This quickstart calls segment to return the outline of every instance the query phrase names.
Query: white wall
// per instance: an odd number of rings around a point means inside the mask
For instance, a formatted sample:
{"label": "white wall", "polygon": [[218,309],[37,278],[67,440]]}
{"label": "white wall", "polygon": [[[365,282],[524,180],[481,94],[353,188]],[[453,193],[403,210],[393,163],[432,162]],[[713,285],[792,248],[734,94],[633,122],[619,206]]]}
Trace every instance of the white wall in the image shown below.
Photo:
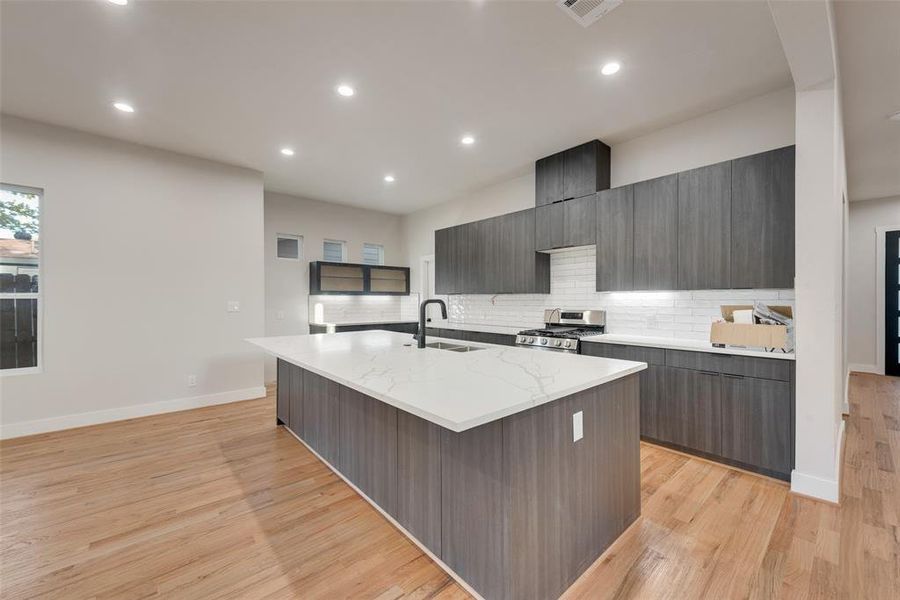
{"label": "white wall", "polygon": [[846,394],[847,355],[845,341],[846,327],[844,303],[845,261],[846,175],[838,66],[831,0],[812,0],[808,2],[771,2],[770,7],[792,74],[796,90],[796,170],[795,174],[796,246],[795,304],[796,308],[796,383],[795,466],[791,481],[792,491],[834,502],[840,498],[841,449],[844,430],[842,416]]}
{"label": "white wall", "polygon": [[[611,180],[614,187],[669,174],[679,171],[794,144],[794,93],[792,87],[762,96],[611,146]],[[534,171],[528,174],[473,192],[455,200],[406,215],[403,220],[408,264],[412,267],[413,289],[418,289],[418,271],[421,257],[434,253],[433,234],[436,229],[499,215],[534,206]]]}
{"label": "white wall", "polygon": [[[243,338],[263,333],[263,185],[260,173],[15,118],[3,117],[0,168],[4,182],[44,189],[41,224],[43,316],[43,373],[0,377],[2,436],[12,436],[189,407],[201,404],[256,397],[263,393],[263,359]],[[225,312],[229,299],[241,302],[241,312]],[[198,376],[195,388],[186,386],[189,373]]]}
{"label": "white wall", "polygon": [[[900,228],[900,196],[882,199],[854,202],[849,204],[849,265],[847,279],[848,346],[850,370],[877,372],[878,356],[877,320],[876,307],[878,298],[876,293],[877,281],[884,276],[878,271],[876,260],[879,243],[875,230],[880,227]],[[884,243],[882,236],[880,243]]]}
{"label": "white wall", "polygon": [[792,86],[671,126],[613,146],[611,154],[611,186],[616,187],[789,145],[794,144],[794,117],[795,97]]}
{"label": "white wall", "polygon": [[[387,265],[406,265],[400,216],[316,201],[279,193],[265,192],[265,269],[266,335],[308,334],[308,262],[323,259],[323,243],[325,239],[347,241],[348,262],[361,262],[363,243],[375,243],[384,245],[384,260]],[[276,259],[276,237],[279,233],[303,236],[303,253],[299,262]],[[396,305],[398,317],[400,313],[400,300],[396,298],[371,298],[352,301],[357,316],[365,307],[383,308],[387,305]],[[274,360],[266,360],[266,381],[275,381]],[[319,297],[322,302],[332,302],[337,306],[347,306],[347,298],[333,299]]]}

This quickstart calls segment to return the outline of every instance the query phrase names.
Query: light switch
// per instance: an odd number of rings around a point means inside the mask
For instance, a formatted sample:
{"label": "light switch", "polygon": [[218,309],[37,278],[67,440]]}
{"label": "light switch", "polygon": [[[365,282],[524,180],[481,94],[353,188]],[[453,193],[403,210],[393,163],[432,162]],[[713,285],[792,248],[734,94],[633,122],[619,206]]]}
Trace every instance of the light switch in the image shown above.
{"label": "light switch", "polygon": [[573,420],[573,442],[576,442],[583,438],[583,411],[579,411],[574,413],[572,418]]}
{"label": "light switch", "polygon": [[235,300],[229,300],[227,303],[227,312],[240,312],[240,302]]}

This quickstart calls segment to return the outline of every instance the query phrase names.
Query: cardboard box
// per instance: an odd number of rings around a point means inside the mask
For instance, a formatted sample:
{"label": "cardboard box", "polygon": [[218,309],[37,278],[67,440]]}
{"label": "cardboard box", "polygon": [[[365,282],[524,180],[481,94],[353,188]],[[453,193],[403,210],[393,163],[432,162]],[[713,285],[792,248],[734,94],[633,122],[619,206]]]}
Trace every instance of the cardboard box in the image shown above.
{"label": "cardboard box", "polygon": [[[721,310],[724,321],[712,323],[709,342],[718,345],[728,345],[779,349],[790,350],[789,334],[788,327],[783,325],[737,324],[733,322],[733,314],[735,310],[753,309],[753,305],[722,305]],[[793,318],[791,306],[769,306],[772,310],[788,317]]]}

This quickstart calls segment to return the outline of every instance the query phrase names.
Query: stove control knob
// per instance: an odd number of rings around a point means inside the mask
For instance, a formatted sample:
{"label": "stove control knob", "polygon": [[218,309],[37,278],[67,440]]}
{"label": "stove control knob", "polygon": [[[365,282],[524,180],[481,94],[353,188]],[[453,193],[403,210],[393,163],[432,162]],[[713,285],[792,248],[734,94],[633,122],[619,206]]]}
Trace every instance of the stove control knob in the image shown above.
{"label": "stove control knob", "polygon": [[[555,340],[554,342],[554,346],[559,347],[561,345],[561,341],[559,340]],[[567,344],[568,346],[568,341]]]}
{"label": "stove control knob", "polygon": [[532,337],[525,337],[527,338],[523,338],[523,341],[530,344],[534,342],[534,338]]}
{"label": "stove control knob", "polygon": [[566,340],[564,344],[565,348],[570,348],[572,345],[572,341],[570,340]]}
{"label": "stove control knob", "polygon": [[542,345],[547,345],[548,341],[546,338],[542,338],[541,337],[540,342]]}

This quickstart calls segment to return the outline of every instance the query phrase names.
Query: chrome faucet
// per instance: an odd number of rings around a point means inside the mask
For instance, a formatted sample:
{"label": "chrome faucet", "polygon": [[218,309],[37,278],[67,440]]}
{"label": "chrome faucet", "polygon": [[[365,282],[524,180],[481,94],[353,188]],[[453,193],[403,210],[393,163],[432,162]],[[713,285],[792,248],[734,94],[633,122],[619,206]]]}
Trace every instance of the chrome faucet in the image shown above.
{"label": "chrome faucet", "polygon": [[447,310],[445,302],[439,299],[428,299],[420,303],[419,312],[419,322],[417,336],[417,346],[421,349],[426,347],[426,340],[426,308],[428,304],[436,304],[440,305],[443,319],[447,319]]}

